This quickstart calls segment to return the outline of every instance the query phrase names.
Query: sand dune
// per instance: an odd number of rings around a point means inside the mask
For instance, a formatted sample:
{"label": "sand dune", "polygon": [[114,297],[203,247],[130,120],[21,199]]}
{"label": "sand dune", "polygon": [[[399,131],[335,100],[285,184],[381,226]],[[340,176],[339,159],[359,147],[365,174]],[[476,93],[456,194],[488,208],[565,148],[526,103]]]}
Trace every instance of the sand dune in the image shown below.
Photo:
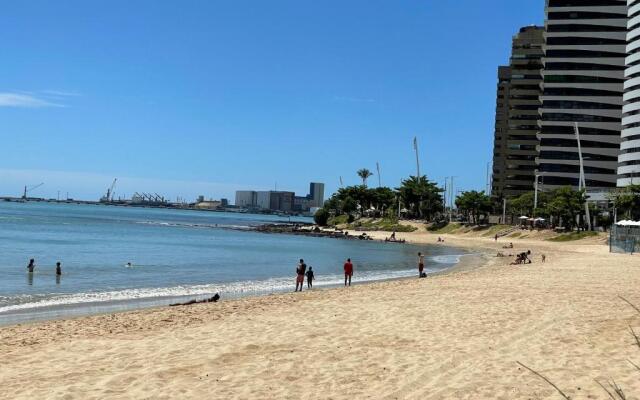
{"label": "sand dune", "polygon": [[[547,376],[574,399],[606,399],[606,395],[593,379],[614,379],[631,398],[640,398],[640,374],[627,360],[640,364],[640,351],[629,332],[629,325],[640,330],[640,315],[617,296],[623,296],[640,305],[640,257],[608,254],[605,245],[560,245],[530,241],[515,242],[517,249],[532,248],[537,262],[527,266],[509,266],[507,259],[488,257],[500,247],[488,239],[446,237],[447,242],[486,251],[485,266],[426,279],[389,282],[336,289],[142,311],[0,328],[0,397],[9,399],[200,398],[241,399],[561,399],[552,387],[517,364],[517,360]],[[412,234],[410,240],[433,241],[432,235]],[[541,251],[549,256],[546,265],[538,262]]]}

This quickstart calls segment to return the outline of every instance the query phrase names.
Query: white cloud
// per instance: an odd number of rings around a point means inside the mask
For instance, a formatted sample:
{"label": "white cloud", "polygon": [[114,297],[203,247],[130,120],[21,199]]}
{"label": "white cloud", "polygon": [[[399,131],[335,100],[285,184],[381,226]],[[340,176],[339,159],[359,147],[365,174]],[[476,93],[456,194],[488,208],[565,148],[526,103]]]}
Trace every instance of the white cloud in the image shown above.
{"label": "white cloud", "polygon": [[65,91],[53,90],[43,90],[42,92],[43,94],[52,96],[57,97],[76,97],[81,95],[80,93],[74,92]]}
{"label": "white cloud", "polygon": [[56,103],[48,100],[42,96],[37,96],[32,94],[9,92],[0,92],[0,107],[30,108],[57,107],[66,107],[62,104]]}

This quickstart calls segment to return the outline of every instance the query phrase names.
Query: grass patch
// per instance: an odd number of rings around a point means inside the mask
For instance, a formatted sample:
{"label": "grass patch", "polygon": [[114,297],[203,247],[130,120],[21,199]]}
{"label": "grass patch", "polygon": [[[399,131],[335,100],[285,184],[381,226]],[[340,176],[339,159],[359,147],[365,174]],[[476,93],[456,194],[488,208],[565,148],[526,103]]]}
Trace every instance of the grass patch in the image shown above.
{"label": "grass patch", "polygon": [[584,231],[582,232],[573,232],[566,234],[564,234],[548,239],[548,241],[557,242],[561,242],[574,241],[592,237],[598,236],[598,232],[588,231]]}
{"label": "grass patch", "polygon": [[328,221],[328,225],[331,226],[335,226],[345,224],[349,223],[348,222],[348,215],[340,215],[330,218]]}
{"label": "grass patch", "polygon": [[508,229],[512,228],[512,226],[508,225],[494,225],[489,228],[486,233],[483,234],[484,237],[492,237],[499,233]]}
{"label": "grass patch", "polygon": [[523,234],[520,232],[517,232],[513,233],[507,236],[513,238],[517,238],[521,236]]}
{"label": "grass patch", "polygon": [[439,229],[434,230],[431,232],[442,234],[448,234],[453,232],[461,228],[461,224],[459,223],[450,223]]}
{"label": "grass patch", "polygon": [[361,229],[373,231],[400,232],[413,232],[419,229],[413,226],[405,225],[400,224],[397,220],[393,219],[382,219],[380,220],[371,220],[357,221],[349,225],[349,229]]}

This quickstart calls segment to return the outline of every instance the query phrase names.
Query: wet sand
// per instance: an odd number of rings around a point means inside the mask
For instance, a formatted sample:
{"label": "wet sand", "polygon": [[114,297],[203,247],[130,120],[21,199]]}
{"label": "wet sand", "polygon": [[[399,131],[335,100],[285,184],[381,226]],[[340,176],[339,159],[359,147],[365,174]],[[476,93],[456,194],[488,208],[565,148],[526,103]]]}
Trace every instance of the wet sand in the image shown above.
{"label": "wet sand", "polygon": [[[352,399],[357,398],[422,399],[560,399],[554,389],[538,377],[518,365],[518,361],[542,373],[574,399],[606,399],[606,394],[593,380],[614,379],[630,397],[640,396],[640,374],[627,360],[640,364],[640,351],[629,332],[629,325],[640,331],[640,315],[617,296],[622,296],[639,305],[640,257],[613,254],[597,239],[567,245],[533,240],[514,240],[515,251],[533,250],[534,264],[510,266],[511,258],[493,257],[504,243],[485,238],[443,236],[446,243],[482,254],[467,258],[451,273],[420,279],[385,282],[343,288],[276,295],[178,307],[170,307],[0,328],[0,369],[1,399],[54,398],[83,399],[126,398],[215,398]],[[397,234],[413,242],[433,243],[437,236],[425,233]],[[541,253],[547,254],[547,263],[540,263]],[[479,256],[485,262],[477,268]]]}

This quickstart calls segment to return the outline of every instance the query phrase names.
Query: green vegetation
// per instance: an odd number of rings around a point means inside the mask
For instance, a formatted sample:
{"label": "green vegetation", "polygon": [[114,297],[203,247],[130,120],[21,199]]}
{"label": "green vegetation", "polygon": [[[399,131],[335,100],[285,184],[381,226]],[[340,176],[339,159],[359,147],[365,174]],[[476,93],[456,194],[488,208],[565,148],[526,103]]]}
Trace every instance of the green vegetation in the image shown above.
{"label": "green vegetation", "polygon": [[626,219],[636,220],[640,220],[640,185],[631,185],[624,188],[620,189],[613,195],[615,198],[614,200],[615,206],[618,210],[620,216],[624,215]]}
{"label": "green vegetation", "polygon": [[357,175],[362,179],[362,186],[367,186],[367,179],[372,176],[373,176],[373,173],[367,169],[365,168],[364,168],[357,171]]}
{"label": "green vegetation", "polygon": [[333,226],[343,225],[348,223],[349,219],[348,215],[337,215],[339,216],[332,217],[328,219],[328,225]]}
{"label": "green vegetation", "polygon": [[[435,182],[429,181],[426,176],[417,177],[411,176],[403,181],[399,188],[393,189],[386,187],[370,188],[366,187],[367,179],[373,175],[368,169],[362,169],[356,172],[362,180],[362,185],[342,187],[324,203],[320,217],[326,212],[330,217],[326,222],[330,225],[335,225],[365,218],[380,218],[387,219],[396,218],[400,212],[404,218],[425,218],[429,220],[440,216],[444,208],[441,194],[443,190],[437,186]],[[394,225],[400,231],[407,231],[397,224],[387,223],[384,230],[393,230]]]}
{"label": "green vegetation", "polygon": [[350,229],[363,229],[372,231],[403,232],[413,232],[417,230],[417,228],[413,226],[400,224],[397,220],[398,219],[388,218],[377,220],[361,220],[351,224],[349,226]]}
{"label": "green vegetation", "polygon": [[477,224],[481,224],[480,216],[483,215],[486,219],[491,211],[492,207],[492,204],[490,196],[486,195],[484,191],[480,192],[476,191],[464,191],[456,198],[455,203],[458,208],[466,217],[468,221],[473,222]]}
{"label": "green vegetation", "polygon": [[444,208],[442,200],[442,189],[438,187],[436,183],[428,180],[426,176],[417,177],[411,176],[407,179],[402,181],[401,187],[395,189],[404,207],[407,211],[405,216],[422,218],[431,220],[442,212]]}
{"label": "green vegetation", "polygon": [[513,227],[509,225],[493,225],[487,229],[487,232],[483,234],[483,236],[488,237],[492,237],[499,233],[508,229],[509,229]]}
{"label": "green vegetation", "polygon": [[314,220],[317,225],[322,226],[327,226],[327,225],[329,218],[329,214],[326,210],[322,209],[320,209],[315,213],[314,218]]}
{"label": "green vegetation", "polygon": [[580,232],[575,232],[564,234],[548,239],[549,241],[558,242],[563,242],[580,240],[585,238],[598,236],[598,232],[588,231],[584,231]]}
{"label": "green vegetation", "polygon": [[462,227],[460,223],[449,223],[445,225],[445,226],[431,230],[432,232],[440,234],[448,234],[460,229]]}

